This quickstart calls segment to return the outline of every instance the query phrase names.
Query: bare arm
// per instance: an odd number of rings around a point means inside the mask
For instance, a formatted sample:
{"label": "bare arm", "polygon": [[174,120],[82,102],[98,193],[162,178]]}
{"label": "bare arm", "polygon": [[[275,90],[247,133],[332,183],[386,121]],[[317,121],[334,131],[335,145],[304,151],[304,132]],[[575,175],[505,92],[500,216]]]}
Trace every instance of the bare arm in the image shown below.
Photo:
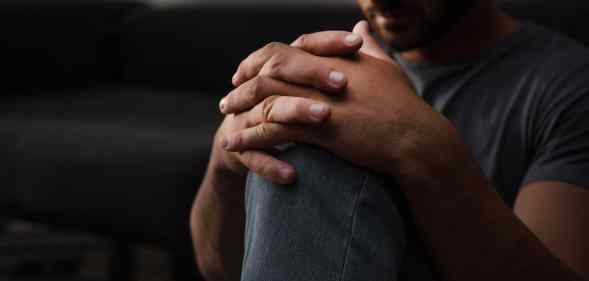
{"label": "bare arm", "polygon": [[195,201],[191,215],[191,227],[197,262],[200,269],[205,278],[210,281],[233,280],[239,280],[243,250],[244,212],[243,188],[245,184],[245,178],[226,173],[210,164]]}
{"label": "bare arm", "polygon": [[552,182],[544,181],[529,184],[523,187],[517,199],[515,206],[515,213],[542,242],[561,260],[570,266],[586,279],[589,279],[589,243],[587,239],[589,235],[589,192],[577,186],[560,182]]}
{"label": "bare arm", "polygon": [[[577,247],[586,248],[589,242],[585,240],[586,227],[576,227],[573,239],[568,231],[553,232],[549,235],[543,234],[553,228],[570,227],[565,223],[552,223],[549,227],[533,221],[545,221],[551,219],[545,211],[532,216],[525,211],[538,206],[530,203],[541,189],[524,187],[515,214],[503,201],[485,177],[458,133],[450,122],[434,111],[413,93],[407,80],[392,61],[367,57],[360,53],[352,60],[313,57],[303,64],[304,56],[297,50],[275,44],[249,57],[238,70],[236,83],[277,77],[292,83],[315,86],[318,82],[309,78],[324,79],[313,73],[326,73],[325,65],[343,72],[349,80],[345,98],[331,102],[333,114],[323,130],[280,131],[261,125],[233,135],[233,145],[227,149],[234,151],[243,151],[290,141],[307,142],[321,146],[352,162],[385,173],[398,180],[425,241],[429,244],[433,258],[441,277],[448,280],[582,280],[580,274],[585,275],[589,266],[587,259],[582,259],[578,251],[571,251],[571,242],[549,243],[550,239],[562,240],[575,239]],[[234,93],[228,97],[225,113],[247,109],[249,104],[255,104],[269,93],[273,95],[287,95],[325,100],[319,93],[300,94],[293,89],[289,90],[264,83],[255,88]],[[534,204],[552,204],[554,208],[572,204],[572,192],[587,192],[575,187],[552,183],[542,189],[554,188],[560,195]],[[589,199],[577,198],[575,204],[581,212],[587,213]],[[583,217],[578,215],[567,218],[575,221],[573,225],[583,225]],[[364,31],[365,46],[376,50]],[[570,211],[561,208],[559,215],[570,215]],[[246,103],[238,96],[247,97],[254,100]],[[300,100],[292,100],[291,108],[295,108]],[[309,43],[312,37],[307,35],[305,42]],[[271,102],[267,111],[272,112]],[[240,103],[246,106],[230,105]]]}
{"label": "bare arm", "polygon": [[[245,220],[244,199],[244,191],[247,169],[258,171],[267,176],[272,175],[277,178],[277,170],[267,166],[280,167],[280,161],[273,159],[268,155],[260,151],[252,151],[245,153],[229,153],[222,150],[224,135],[238,128],[243,128],[245,123],[255,120],[250,114],[237,117],[233,115],[226,118],[216,134],[207,170],[192,208],[190,222],[197,265],[207,281],[240,280]],[[290,179],[277,179],[285,182]]]}
{"label": "bare arm", "polygon": [[[295,176],[294,170],[290,165],[259,151],[250,151],[238,153],[228,152],[222,149],[223,142],[230,133],[258,124],[276,122],[317,125],[326,121],[329,117],[330,112],[327,104],[305,101],[300,108],[290,108],[290,98],[273,99],[272,104],[285,110],[268,113],[262,103],[248,112],[228,115],[216,134],[208,169],[196,198],[191,214],[191,230],[198,266],[208,281],[239,280],[243,253],[243,240],[245,219],[244,200],[245,173],[247,169],[265,177],[269,181],[282,184],[292,182]],[[355,36],[351,42],[343,43],[348,32],[331,32],[322,35],[318,44],[305,46],[313,47],[314,51],[328,55],[344,54],[356,51],[362,45],[362,38]],[[339,91],[344,84],[325,86],[332,91]],[[326,109],[320,112],[313,112],[310,108],[322,104]],[[220,110],[225,111],[226,99],[220,102]],[[241,88],[255,87],[255,83],[245,84]],[[304,44],[300,38],[295,44]],[[278,81],[266,81],[277,85]],[[306,114],[302,118],[299,114]],[[309,42],[314,44],[315,40]]]}
{"label": "bare arm", "polygon": [[[587,249],[587,227],[582,225],[586,216],[575,212],[589,213],[589,196],[586,191],[559,183],[540,183],[525,187],[519,197],[516,209],[517,215],[506,205],[482,175],[475,163],[471,159],[454,162],[469,164],[458,166],[443,165],[422,170],[417,174],[409,175],[401,186],[407,197],[416,221],[430,249],[439,273],[447,280],[582,280],[579,274],[588,277],[589,260],[583,258],[582,249]],[[455,160],[457,155],[469,155],[466,151],[451,151]],[[540,211],[541,206],[553,206]],[[558,196],[548,196],[547,191],[553,194]],[[556,220],[566,216],[566,220]]]}
{"label": "bare arm", "polygon": [[[192,209],[190,222],[197,263],[205,278],[209,281],[239,280],[243,253],[245,215],[244,204],[244,190],[246,178],[246,171],[250,170],[265,177],[272,182],[282,184],[291,183],[295,176],[294,168],[290,165],[273,157],[264,151],[256,150],[236,153],[226,151],[222,147],[227,146],[226,135],[249,126],[274,121],[270,118],[276,118],[276,121],[291,122],[295,120],[300,124],[317,125],[326,121],[329,117],[329,110],[326,104],[308,101],[299,108],[274,112],[269,116],[263,105],[256,106],[253,110],[239,114],[232,114],[227,116],[217,132],[213,146],[208,168]],[[286,108],[291,102],[289,98],[284,97],[271,102],[276,106]],[[318,105],[322,105],[327,109],[317,113],[310,109]],[[307,117],[299,118],[300,111],[306,113]]]}

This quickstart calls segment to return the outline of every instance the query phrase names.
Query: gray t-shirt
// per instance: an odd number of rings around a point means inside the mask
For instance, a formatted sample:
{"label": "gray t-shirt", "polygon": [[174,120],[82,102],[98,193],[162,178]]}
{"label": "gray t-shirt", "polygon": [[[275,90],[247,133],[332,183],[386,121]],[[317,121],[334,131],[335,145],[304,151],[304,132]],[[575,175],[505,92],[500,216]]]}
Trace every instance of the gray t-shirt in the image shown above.
{"label": "gray t-shirt", "polygon": [[560,181],[589,188],[589,51],[578,43],[560,34],[531,23],[523,23],[520,29],[493,48],[477,56],[442,65],[409,62],[395,56],[412,81],[419,95],[435,109],[453,122],[472,151],[484,172],[507,203],[512,206],[521,186],[534,181]]}

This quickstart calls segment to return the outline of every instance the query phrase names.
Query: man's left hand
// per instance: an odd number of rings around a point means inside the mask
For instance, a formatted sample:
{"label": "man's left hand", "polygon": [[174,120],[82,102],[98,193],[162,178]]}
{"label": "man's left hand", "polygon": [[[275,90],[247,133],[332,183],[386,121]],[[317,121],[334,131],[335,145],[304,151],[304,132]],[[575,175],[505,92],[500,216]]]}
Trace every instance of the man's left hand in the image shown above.
{"label": "man's left hand", "polygon": [[[288,126],[282,126],[280,131],[271,129],[278,127],[264,121],[227,137],[228,151],[239,151],[267,148],[288,142],[300,142],[318,145],[356,164],[395,176],[401,176],[408,173],[425,172],[421,169],[431,169],[433,164],[429,159],[448,159],[449,153],[464,152],[464,147],[450,122],[432,108],[416,95],[409,80],[400,67],[381,50],[370,36],[366,25],[359,24],[354,31],[363,37],[364,45],[357,55],[342,58],[314,56],[295,47],[274,44],[271,51],[265,50],[256,52],[243,62],[235,76],[234,82],[239,86],[222,101],[222,110],[225,114],[238,113],[260,103],[266,104],[266,116],[288,108],[272,108],[272,100],[281,95],[294,96],[326,102],[331,106],[331,117],[324,125],[305,128],[294,124],[288,124],[293,130],[288,130]],[[334,70],[344,75],[344,86],[338,95],[337,87],[329,87],[329,72]],[[303,99],[293,99],[289,107],[298,108]],[[447,166],[446,162],[435,165]],[[328,88],[332,94],[325,94]]]}

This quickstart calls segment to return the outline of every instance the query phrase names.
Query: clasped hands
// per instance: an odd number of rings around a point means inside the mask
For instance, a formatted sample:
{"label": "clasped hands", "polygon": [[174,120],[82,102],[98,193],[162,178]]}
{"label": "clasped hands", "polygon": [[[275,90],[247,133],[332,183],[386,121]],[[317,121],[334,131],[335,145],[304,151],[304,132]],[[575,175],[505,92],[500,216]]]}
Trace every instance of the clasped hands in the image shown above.
{"label": "clasped hands", "polygon": [[415,94],[408,78],[398,65],[382,50],[370,35],[367,22],[362,21],[357,24],[352,32],[329,31],[303,35],[290,45],[271,43],[248,56],[240,65],[232,80],[236,88],[220,101],[220,110],[226,117],[216,134],[213,149],[213,158],[220,158],[225,169],[242,174],[249,170],[274,183],[287,184],[296,180],[296,172],[292,166],[273,157],[272,151],[276,145],[293,142],[314,144],[358,165],[394,176],[406,169],[415,169],[425,146],[434,145],[447,134],[438,134],[439,130],[452,129],[450,123]]}

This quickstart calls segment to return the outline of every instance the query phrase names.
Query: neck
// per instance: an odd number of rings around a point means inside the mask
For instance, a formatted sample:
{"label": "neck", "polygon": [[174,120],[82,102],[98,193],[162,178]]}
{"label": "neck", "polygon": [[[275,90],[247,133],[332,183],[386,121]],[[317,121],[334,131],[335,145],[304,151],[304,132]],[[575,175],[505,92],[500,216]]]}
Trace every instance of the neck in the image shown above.
{"label": "neck", "polygon": [[504,14],[493,1],[481,1],[482,3],[473,9],[469,14],[465,16],[458,22],[454,26],[444,37],[424,47],[411,50],[405,51],[400,54],[403,59],[415,62],[426,62],[443,63],[458,58],[476,55],[485,49],[495,46],[499,41],[517,30],[518,24],[516,20]]}

